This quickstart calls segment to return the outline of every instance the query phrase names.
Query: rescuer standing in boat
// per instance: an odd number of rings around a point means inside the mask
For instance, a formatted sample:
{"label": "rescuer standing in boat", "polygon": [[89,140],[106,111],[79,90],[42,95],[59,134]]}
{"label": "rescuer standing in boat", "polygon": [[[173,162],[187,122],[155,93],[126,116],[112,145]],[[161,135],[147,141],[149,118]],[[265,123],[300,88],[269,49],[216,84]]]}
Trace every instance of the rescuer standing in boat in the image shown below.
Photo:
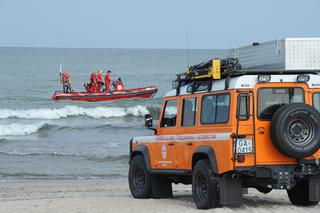
{"label": "rescuer standing in boat", "polygon": [[96,91],[99,92],[101,91],[101,87],[102,87],[104,83],[102,81],[102,76],[103,72],[104,71],[100,70],[99,69],[98,74],[96,78],[96,81],[97,87]]}
{"label": "rescuer standing in boat", "polygon": [[71,78],[69,73],[67,72],[62,72],[64,73],[60,73],[60,82],[63,86],[63,91],[64,93],[71,92],[72,92],[71,85]]}
{"label": "rescuer standing in boat", "polygon": [[105,82],[106,92],[110,92],[110,84],[112,80],[111,80],[110,76],[112,72],[110,71],[112,70],[108,70],[106,75],[105,78]]}
{"label": "rescuer standing in boat", "polygon": [[90,76],[90,92],[96,92],[97,88],[97,77],[96,72],[92,72]]}

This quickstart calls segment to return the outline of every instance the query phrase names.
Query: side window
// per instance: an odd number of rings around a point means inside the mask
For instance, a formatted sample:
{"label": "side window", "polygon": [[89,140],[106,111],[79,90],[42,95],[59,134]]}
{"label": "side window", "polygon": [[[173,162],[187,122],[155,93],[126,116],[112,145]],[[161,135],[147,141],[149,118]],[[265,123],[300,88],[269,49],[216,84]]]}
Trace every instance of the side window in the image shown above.
{"label": "side window", "polygon": [[182,126],[193,126],[195,125],[196,111],[196,98],[187,98],[183,100],[183,107],[182,122]]}
{"label": "side window", "polygon": [[313,96],[313,104],[314,108],[316,108],[320,113],[320,93],[314,93]]}
{"label": "side window", "polygon": [[177,100],[167,100],[166,103],[163,116],[161,122],[161,127],[172,127],[176,126],[177,112]]}
{"label": "side window", "polygon": [[204,96],[202,100],[201,115],[201,123],[204,124],[210,124],[215,123],[216,117],[216,95],[206,95],[208,96]]}
{"label": "side window", "polygon": [[218,95],[217,99],[216,122],[217,123],[226,123],[228,121],[229,117],[229,110],[230,100],[229,95]]}
{"label": "side window", "polygon": [[240,120],[247,120],[249,119],[250,109],[250,96],[246,94],[240,94],[238,97],[237,115],[237,118]]}
{"label": "side window", "polygon": [[210,95],[204,96],[202,100],[201,119],[201,123],[204,124],[225,123],[227,122],[229,118],[229,114],[230,96],[227,94],[221,94],[219,95]]}

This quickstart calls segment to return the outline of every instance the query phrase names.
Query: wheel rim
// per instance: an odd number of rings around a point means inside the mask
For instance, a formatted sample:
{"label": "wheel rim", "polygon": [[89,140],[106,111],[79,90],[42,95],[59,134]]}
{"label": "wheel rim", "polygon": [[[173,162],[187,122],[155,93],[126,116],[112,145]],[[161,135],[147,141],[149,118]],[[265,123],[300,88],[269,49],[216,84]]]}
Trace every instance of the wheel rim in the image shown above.
{"label": "wheel rim", "polygon": [[306,119],[296,118],[297,119],[293,119],[289,124],[287,128],[287,132],[291,143],[298,146],[303,146],[307,144],[312,140],[313,136],[314,129],[310,121]]}
{"label": "wheel rim", "polygon": [[199,172],[196,176],[196,191],[198,199],[201,201],[205,200],[208,196],[208,179],[206,175],[201,172]]}
{"label": "wheel rim", "polygon": [[139,167],[135,167],[133,171],[133,184],[137,191],[139,192],[143,191],[143,190],[145,186],[145,173],[144,169]]}

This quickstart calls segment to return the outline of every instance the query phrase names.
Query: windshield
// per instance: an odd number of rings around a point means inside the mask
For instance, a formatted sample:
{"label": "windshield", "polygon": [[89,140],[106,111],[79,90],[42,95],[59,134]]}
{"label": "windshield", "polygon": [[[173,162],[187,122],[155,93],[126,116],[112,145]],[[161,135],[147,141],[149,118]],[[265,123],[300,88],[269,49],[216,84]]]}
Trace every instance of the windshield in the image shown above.
{"label": "windshield", "polygon": [[261,120],[271,120],[272,117],[276,110],[277,110],[282,106],[286,104],[293,103],[303,103],[304,101],[303,89],[301,88],[261,88],[258,92],[258,118]]}

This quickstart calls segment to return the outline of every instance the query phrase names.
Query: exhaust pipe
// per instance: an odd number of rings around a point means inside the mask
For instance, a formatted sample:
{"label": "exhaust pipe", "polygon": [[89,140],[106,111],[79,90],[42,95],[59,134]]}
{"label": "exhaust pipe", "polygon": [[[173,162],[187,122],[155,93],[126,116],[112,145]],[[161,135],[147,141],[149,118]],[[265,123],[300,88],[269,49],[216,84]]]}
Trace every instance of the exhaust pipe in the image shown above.
{"label": "exhaust pipe", "polygon": [[232,178],[235,180],[238,180],[240,177],[240,175],[238,174],[232,174]]}

